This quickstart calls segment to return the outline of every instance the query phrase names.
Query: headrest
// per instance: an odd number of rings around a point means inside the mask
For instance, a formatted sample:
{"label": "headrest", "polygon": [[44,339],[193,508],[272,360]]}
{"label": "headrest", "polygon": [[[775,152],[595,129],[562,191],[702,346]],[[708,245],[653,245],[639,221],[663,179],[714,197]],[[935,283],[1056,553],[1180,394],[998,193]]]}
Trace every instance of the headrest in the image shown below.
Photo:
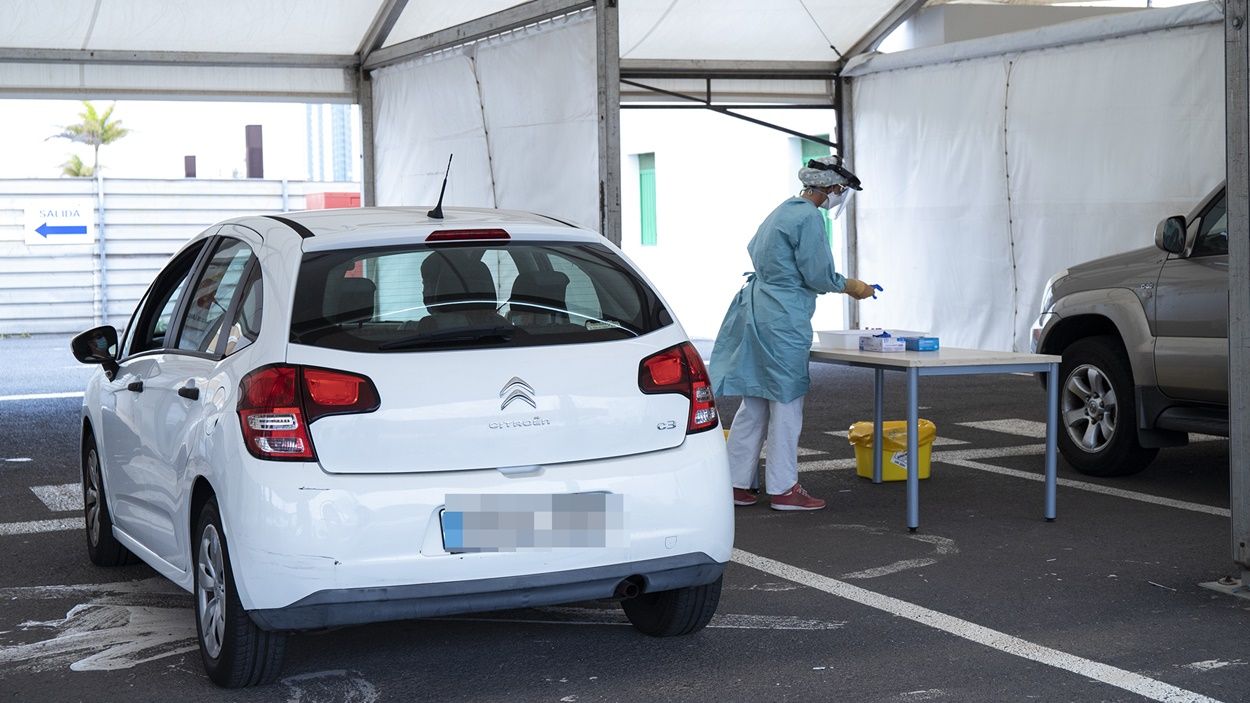
{"label": "headrest", "polygon": [[497,295],[494,282],[488,266],[479,259],[480,250],[456,249],[445,251],[434,251],[421,265],[424,288],[424,301],[432,314],[473,309],[494,309]]}
{"label": "headrest", "polygon": [[333,323],[358,322],[370,320],[374,316],[375,308],[376,285],[372,280],[365,278],[342,278],[337,285],[337,291],[328,291],[326,299],[326,319]]}
{"label": "headrest", "polygon": [[570,280],[567,275],[558,271],[532,271],[520,273],[514,281],[509,301],[527,303],[540,306],[553,308],[561,312],[566,311],[566,290]]}

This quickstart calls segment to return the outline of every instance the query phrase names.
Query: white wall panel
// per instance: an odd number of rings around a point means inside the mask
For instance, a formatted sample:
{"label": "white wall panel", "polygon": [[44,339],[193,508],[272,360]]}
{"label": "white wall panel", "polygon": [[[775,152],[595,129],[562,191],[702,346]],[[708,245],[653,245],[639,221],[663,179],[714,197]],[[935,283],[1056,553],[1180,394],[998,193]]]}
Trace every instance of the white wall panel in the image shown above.
{"label": "white wall panel", "polygon": [[932,330],[948,345],[1025,351],[1045,280],[1065,266],[1153,244],[1154,225],[1165,215],[1185,212],[1223,178],[1223,50],[1221,25],[1204,25],[945,64],[872,73],[854,79],[855,169],[866,185],[859,197],[859,270],[865,279],[883,283],[887,295],[861,305],[863,326]]}
{"label": "white wall panel", "polygon": [[571,18],[551,22],[448,52],[378,70],[374,86],[376,133],[377,194],[379,205],[432,205],[438,197],[448,154],[455,153],[445,204],[480,207],[500,207],[541,212],[593,228],[598,226],[597,80],[593,13],[582,13]]}
{"label": "white wall panel", "polygon": [[860,277],[885,289],[878,299],[861,302],[861,325],[926,331],[939,334],[947,346],[1010,348],[1011,307],[1002,302],[1010,299],[1011,267],[1003,177],[1005,172],[1003,139],[1005,61],[991,60],[869,76],[855,81],[854,169],[865,185],[857,197]]}

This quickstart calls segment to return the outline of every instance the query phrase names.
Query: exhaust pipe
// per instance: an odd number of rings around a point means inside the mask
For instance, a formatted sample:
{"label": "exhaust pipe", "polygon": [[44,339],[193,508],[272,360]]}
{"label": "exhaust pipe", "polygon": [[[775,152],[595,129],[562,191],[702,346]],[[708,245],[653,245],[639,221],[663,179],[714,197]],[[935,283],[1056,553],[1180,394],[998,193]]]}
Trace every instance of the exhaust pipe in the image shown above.
{"label": "exhaust pipe", "polygon": [[614,597],[622,600],[631,599],[637,596],[641,593],[641,589],[640,584],[641,578],[637,576],[631,576],[618,583],[614,592]]}

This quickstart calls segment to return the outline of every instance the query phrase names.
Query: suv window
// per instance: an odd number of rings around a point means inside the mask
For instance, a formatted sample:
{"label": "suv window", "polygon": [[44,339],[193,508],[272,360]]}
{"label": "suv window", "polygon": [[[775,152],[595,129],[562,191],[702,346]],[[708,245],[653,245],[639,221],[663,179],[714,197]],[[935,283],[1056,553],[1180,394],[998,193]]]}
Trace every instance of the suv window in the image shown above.
{"label": "suv window", "polygon": [[1226,255],[1228,251],[1227,216],[1227,205],[1226,194],[1222,194],[1218,200],[1203,214],[1199,230],[1191,257],[1214,255]]}
{"label": "suv window", "polygon": [[485,244],[449,244],[349,249],[304,254],[296,286],[290,341],[294,343],[356,351],[379,352],[527,346],[596,342],[637,337],[673,323],[654,292],[606,246],[583,243],[510,242]]}
{"label": "suv window", "polygon": [[158,276],[150,288],[135,322],[133,338],[129,351],[129,355],[165,348],[167,335],[173,323],[173,317],[196,260],[205,243],[199,242],[174,259]]}
{"label": "suv window", "polygon": [[205,267],[187,306],[179,334],[177,349],[203,353],[215,353],[231,302],[249,263],[253,256],[250,248],[239,239],[221,239]]}

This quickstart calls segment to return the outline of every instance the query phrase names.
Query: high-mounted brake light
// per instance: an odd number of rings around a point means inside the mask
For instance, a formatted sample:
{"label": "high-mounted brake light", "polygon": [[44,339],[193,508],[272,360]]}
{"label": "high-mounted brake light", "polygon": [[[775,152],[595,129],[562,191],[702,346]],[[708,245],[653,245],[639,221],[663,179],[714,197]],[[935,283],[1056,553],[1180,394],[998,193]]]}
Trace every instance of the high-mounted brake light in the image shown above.
{"label": "high-mounted brake light", "polygon": [[427,243],[456,241],[487,240],[510,240],[510,235],[504,229],[472,229],[438,230],[429,235],[426,240]]}
{"label": "high-mounted brake light", "polygon": [[307,426],[325,415],[371,412],[381,405],[378,393],[371,380],[366,377],[339,371],[290,365],[272,365],[257,369],[245,376],[241,383],[238,410],[246,446],[252,455],[264,459],[312,461],[317,459]]}
{"label": "high-mounted brake light", "polygon": [[687,435],[712,429],[718,426],[718,417],[707,371],[695,347],[688,342],[661,351],[642,360],[639,369],[639,389],[648,394],[679,393],[690,399],[690,410],[688,420]]}

